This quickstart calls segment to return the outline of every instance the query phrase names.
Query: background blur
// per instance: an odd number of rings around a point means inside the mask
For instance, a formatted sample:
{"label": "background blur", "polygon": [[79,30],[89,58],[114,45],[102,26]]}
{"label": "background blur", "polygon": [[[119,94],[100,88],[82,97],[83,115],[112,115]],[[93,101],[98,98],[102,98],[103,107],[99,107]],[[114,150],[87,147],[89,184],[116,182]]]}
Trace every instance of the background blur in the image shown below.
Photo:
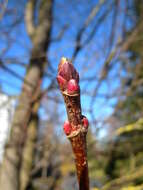
{"label": "background blur", "polygon": [[80,78],[82,113],[88,117],[90,124],[87,141],[88,145],[88,153],[90,184],[91,189],[127,190],[128,189],[143,190],[143,143],[142,139],[143,131],[143,0],[137,0],[28,0],[1,0],[0,3],[0,172],[1,176],[0,183],[0,189],[11,190],[70,190],[77,189],[74,160],[70,144],[64,135],[62,126],[67,117],[64,102],[59,90],[56,79],[58,64],[62,56],[71,59],[76,68],[79,72]]}

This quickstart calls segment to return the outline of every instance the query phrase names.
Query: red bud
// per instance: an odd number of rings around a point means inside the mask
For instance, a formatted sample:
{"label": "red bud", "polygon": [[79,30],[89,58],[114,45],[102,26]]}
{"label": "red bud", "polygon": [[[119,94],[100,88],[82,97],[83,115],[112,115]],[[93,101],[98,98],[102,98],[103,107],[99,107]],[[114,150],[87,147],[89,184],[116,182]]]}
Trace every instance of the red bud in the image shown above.
{"label": "red bud", "polygon": [[66,81],[62,76],[58,75],[57,78],[58,84],[59,82],[60,87],[65,87],[65,86],[67,82]]}
{"label": "red bud", "polygon": [[83,124],[83,125],[86,129],[87,127],[88,129],[89,123],[88,119],[84,116],[82,120]]}
{"label": "red bud", "polygon": [[79,88],[79,86],[75,79],[70,79],[72,80],[69,80],[67,87],[67,92],[70,94],[75,94],[73,93],[78,92]]}
{"label": "red bud", "polygon": [[65,134],[68,135],[71,133],[71,126],[69,122],[70,121],[65,121],[64,124],[64,128],[63,126]]}
{"label": "red bud", "polygon": [[69,60],[63,57],[60,62],[58,69],[58,75],[62,76],[66,81],[69,81],[71,79],[75,79],[78,83],[79,81],[79,77],[78,73],[72,64]]}

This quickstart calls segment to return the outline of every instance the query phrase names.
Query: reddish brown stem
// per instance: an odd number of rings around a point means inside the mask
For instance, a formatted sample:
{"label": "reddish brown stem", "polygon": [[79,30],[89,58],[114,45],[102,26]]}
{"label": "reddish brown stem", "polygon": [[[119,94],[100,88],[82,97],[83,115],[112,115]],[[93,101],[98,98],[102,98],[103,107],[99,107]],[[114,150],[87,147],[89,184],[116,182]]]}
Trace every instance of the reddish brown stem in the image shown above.
{"label": "reddish brown stem", "polygon": [[66,107],[68,118],[71,128],[70,133],[66,135],[69,139],[71,143],[73,151],[75,157],[75,161],[79,186],[79,190],[89,190],[89,184],[88,169],[87,156],[86,141],[87,127],[84,126],[83,121],[83,117],[81,113],[80,94],[80,88],[75,88],[75,86],[73,87],[73,91],[71,91],[71,85],[70,87],[70,91],[68,91],[68,82],[74,79],[75,81],[74,85],[78,85],[79,79],[78,73],[77,72],[71,63],[67,59],[63,58],[62,57],[60,64],[59,63],[58,75],[57,77],[59,85],[61,92],[63,95]]}

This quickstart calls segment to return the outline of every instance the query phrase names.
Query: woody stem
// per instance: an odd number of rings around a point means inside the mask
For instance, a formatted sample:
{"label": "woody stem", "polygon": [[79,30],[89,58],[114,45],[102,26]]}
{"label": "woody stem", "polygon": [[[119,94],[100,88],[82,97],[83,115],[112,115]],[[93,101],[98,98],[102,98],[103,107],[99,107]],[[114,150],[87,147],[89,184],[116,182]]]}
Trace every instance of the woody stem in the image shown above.
{"label": "woody stem", "polygon": [[64,84],[59,81],[58,81],[62,95],[63,95],[67,113],[68,119],[71,127],[71,131],[69,135],[67,135],[71,143],[73,152],[75,159],[76,168],[78,181],[79,185],[79,190],[89,190],[89,183],[88,168],[87,155],[86,140],[87,130],[88,129],[83,126],[82,117],[82,113],[80,99],[80,89],[74,93],[70,94],[69,95],[66,82],[68,83],[71,79],[71,78],[77,81],[78,84],[78,81],[77,72],[73,66],[69,61],[64,58],[59,65],[58,76],[62,73],[60,77],[64,77],[65,82],[64,83]]}

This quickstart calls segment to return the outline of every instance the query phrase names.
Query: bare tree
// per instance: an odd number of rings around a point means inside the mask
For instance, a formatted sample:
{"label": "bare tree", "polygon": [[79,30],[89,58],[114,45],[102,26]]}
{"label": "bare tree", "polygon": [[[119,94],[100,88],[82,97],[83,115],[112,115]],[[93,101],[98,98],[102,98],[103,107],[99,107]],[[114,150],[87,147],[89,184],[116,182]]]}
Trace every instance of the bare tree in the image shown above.
{"label": "bare tree", "polygon": [[8,142],[6,146],[5,152],[4,159],[1,170],[1,175],[0,188],[8,190],[14,190],[19,189],[19,176],[21,160],[22,152],[27,124],[31,115],[31,110],[35,102],[33,98],[39,88],[45,67],[46,61],[46,53],[48,48],[49,42],[52,23],[52,7],[53,1],[50,0],[46,1],[44,0],[40,1],[38,16],[38,24],[35,26],[34,21],[33,15],[35,10],[36,2],[32,0],[27,3],[26,15],[25,19],[26,21],[27,29],[28,33],[31,38],[33,44],[33,48],[32,48],[30,61],[25,78],[21,95],[20,96],[18,105],[15,112],[12,124],[12,129],[10,137]]}
{"label": "bare tree", "polygon": [[[25,9],[25,14],[20,15],[16,20],[10,19],[15,21],[10,26],[5,22],[0,27],[0,34],[4,35],[6,39],[6,46],[0,56],[0,68],[10,76],[14,77],[23,84],[21,95],[18,99],[18,105],[16,109],[12,124],[12,130],[6,149],[1,171],[1,178],[0,187],[7,190],[26,189],[29,182],[35,153],[35,142],[37,137],[39,121],[40,119],[38,113],[42,96],[49,101],[57,102],[57,110],[53,113],[50,106],[47,115],[55,119],[57,125],[59,115],[59,121],[63,120],[64,111],[61,105],[62,100],[57,90],[57,86],[52,79],[56,77],[57,69],[57,64],[63,55],[72,59],[75,66],[79,68],[81,79],[81,90],[85,101],[82,101],[83,105],[83,112],[89,115],[91,123],[94,132],[98,131],[99,127],[106,123],[106,106],[108,106],[108,110],[113,108],[111,99],[119,97],[118,87],[114,88],[113,82],[119,86],[120,71],[118,60],[119,55],[124,52],[130,42],[136,35],[137,27],[125,41],[122,35],[124,29],[126,31],[126,15],[128,11],[129,1],[123,2],[118,0],[103,1],[105,0],[93,1],[82,0],[82,6],[80,0],[74,1],[66,0],[68,1],[36,0],[24,1]],[[18,40],[16,35],[13,41],[12,31],[17,28],[17,24],[22,22],[25,17],[25,24],[27,29],[27,33],[32,43],[32,49],[30,49],[30,45],[25,43],[22,47],[27,52],[26,56],[19,56],[19,52],[10,58],[4,55]],[[3,7],[1,20],[3,20],[8,13],[15,15],[15,9],[14,11],[9,8],[9,4],[6,0]],[[7,77],[5,81],[0,75],[0,81],[16,90],[16,84]],[[12,69],[13,64],[17,65],[27,72],[25,77],[17,70]],[[41,89],[41,85],[46,78],[51,88]],[[23,60],[27,61],[30,54],[30,60],[27,65]],[[16,5],[17,1],[12,0]],[[111,89],[109,93],[109,86]],[[23,36],[22,40],[25,41]]]}

